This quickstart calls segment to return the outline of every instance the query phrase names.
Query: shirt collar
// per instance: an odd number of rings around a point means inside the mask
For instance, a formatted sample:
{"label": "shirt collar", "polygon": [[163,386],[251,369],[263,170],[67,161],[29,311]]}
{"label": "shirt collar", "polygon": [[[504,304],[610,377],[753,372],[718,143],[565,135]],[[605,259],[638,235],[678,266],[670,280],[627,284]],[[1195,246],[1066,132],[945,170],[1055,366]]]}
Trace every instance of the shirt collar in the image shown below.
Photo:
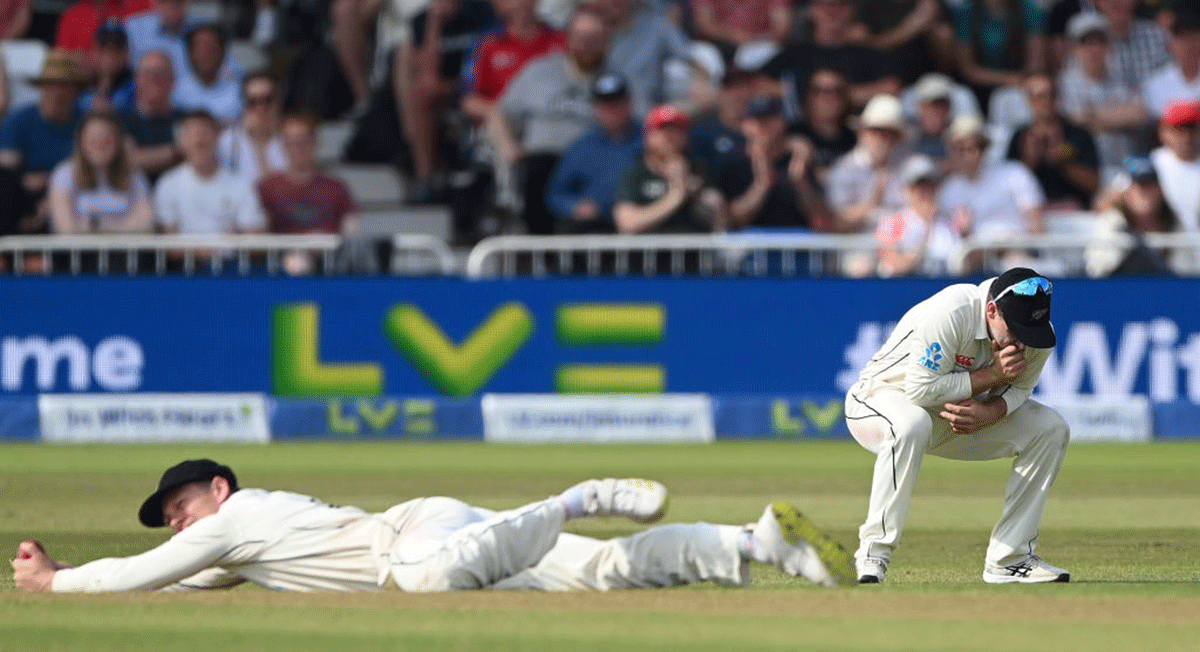
{"label": "shirt collar", "polygon": [[999,277],[992,277],[977,285],[980,300],[979,319],[975,334],[975,339],[982,340],[990,340],[990,335],[987,328],[986,311],[988,301],[988,295],[991,284]]}

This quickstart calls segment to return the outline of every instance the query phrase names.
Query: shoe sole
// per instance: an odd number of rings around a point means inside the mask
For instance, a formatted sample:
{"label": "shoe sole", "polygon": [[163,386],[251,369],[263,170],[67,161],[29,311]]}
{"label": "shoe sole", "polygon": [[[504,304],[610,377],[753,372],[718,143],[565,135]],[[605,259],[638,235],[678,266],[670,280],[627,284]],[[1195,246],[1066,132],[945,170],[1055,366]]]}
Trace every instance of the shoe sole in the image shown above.
{"label": "shoe sole", "polygon": [[771,503],[770,508],[782,531],[784,537],[790,544],[795,545],[802,540],[812,547],[817,553],[819,558],[829,572],[842,587],[857,584],[857,573],[853,557],[844,547],[818,528],[794,506],[783,502]]}
{"label": "shoe sole", "polygon": [[628,516],[629,519],[639,523],[646,524],[657,522],[665,516],[669,508],[670,498],[669,493],[664,486],[657,482],[651,480],[639,478],[627,478],[623,482],[641,487],[648,490],[653,490],[657,487],[661,487],[663,491],[663,498],[657,510],[651,514],[644,517]]}
{"label": "shoe sole", "polygon": [[1070,583],[1070,573],[1065,573],[1061,574],[1053,578],[1041,579],[1032,579],[1024,577],[1012,576],[999,576],[989,575],[985,573],[983,577],[984,582],[990,584],[997,584],[1020,583],[1028,584],[1049,583]]}

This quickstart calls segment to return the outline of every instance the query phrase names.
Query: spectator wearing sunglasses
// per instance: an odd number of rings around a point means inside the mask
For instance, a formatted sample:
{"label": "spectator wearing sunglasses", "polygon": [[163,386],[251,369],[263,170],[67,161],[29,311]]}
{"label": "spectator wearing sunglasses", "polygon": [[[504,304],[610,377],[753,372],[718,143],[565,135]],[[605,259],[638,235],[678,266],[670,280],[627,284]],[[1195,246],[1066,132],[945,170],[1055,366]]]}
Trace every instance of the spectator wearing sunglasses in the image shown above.
{"label": "spectator wearing sunglasses", "polygon": [[1052,283],[1030,268],[1014,268],[978,284],[953,284],[909,309],[848,392],[845,407],[846,424],[857,442],[877,456],[867,515],[859,531],[860,543],[856,558],[860,584],[882,583],[903,529],[920,468],[926,454],[967,461],[1015,458],[1003,501],[1003,513],[992,532],[982,565],[982,580],[988,584],[1069,582],[1070,572],[1045,562],[1038,554],[1038,532],[1048,494],[1062,464],[1069,439],[1069,426],[1055,410],[1030,398],[1057,340],[1051,322]]}
{"label": "spectator wearing sunglasses", "polygon": [[242,100],[245,110],[240,120],[222,133],[218,143],[217,155],[222,167],[253,184],[273,172],[285,170],[288,165],[288,158],[280,133],[280,114],[279,89],[275,79],[265,72],[257,72],[247,77],[242,83]]}

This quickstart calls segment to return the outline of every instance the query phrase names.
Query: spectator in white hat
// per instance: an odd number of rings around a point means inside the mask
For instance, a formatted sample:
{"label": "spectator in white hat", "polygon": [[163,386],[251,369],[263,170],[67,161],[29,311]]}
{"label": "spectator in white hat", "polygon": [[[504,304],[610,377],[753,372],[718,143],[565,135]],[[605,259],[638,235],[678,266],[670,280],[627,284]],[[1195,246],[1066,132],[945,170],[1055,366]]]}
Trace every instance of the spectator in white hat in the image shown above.
{"label": "spectator in white hat", "polygon": [[873,220],[881,210],[899,209],[903,204],[903,193],[897,174],[901,161],[900,147],[906,127],[900,102],[893,95],[880,95],[873,98],[864,109],[858,122],[856,147],[836,162],[831,170],[826,191],[827,202],[834,212],[835,230],[842,232],[856,232],[875,227]]}
{"label": "spectator in white hat", "polygon": [[1126,158],[1135,152],[1139,128],[1146,126],[1149,116],[1136,92],[1109,72],[1108,58],[1111,51],[1108,20],[1098,13],[1080,13],[1070,19],[1065,30],[1070,44],[1070,53],[1065,67],[1058,76],[1059,104],[1064,114],[1076,123],[1092,132],[1099,155],[1102,179],[1111,180]]}
{"label": "spectator in white hat", "polygon": [[1036,179],[1022,164],[1012,161],[986,162],[984,154],[989,142],[985,123],[977,116],[965,115],[955,119],[947,133],[952,171],[940,190],[938,202],[940,209],[961,225],[961,234],[989,237],[1044,232],[1043,214],[1044,195]]}

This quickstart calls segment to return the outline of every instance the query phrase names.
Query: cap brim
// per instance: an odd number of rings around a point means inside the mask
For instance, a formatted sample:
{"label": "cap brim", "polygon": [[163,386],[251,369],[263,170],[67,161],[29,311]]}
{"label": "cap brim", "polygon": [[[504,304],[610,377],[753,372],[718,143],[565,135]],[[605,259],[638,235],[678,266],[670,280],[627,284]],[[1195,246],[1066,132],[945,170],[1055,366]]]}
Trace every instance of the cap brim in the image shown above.
{"label": "cap brim", "polygon": [[139,520],[144,526],[153,528],[158,527],[162,527],[166,524],[163,517],[162,502],[166,495],[186,482],[181,484],[165,488],[154,493],[145,500],[138,512]]}
{"label": "cap brim", "polygon": [[1007,325],[1009,330],[1016,339],[1028,347],[1038,349],[1048,349],[1056,346],[1056,335],[1052,325],[1048,323],[1043,326],[1026,326],[1009,321]]}

